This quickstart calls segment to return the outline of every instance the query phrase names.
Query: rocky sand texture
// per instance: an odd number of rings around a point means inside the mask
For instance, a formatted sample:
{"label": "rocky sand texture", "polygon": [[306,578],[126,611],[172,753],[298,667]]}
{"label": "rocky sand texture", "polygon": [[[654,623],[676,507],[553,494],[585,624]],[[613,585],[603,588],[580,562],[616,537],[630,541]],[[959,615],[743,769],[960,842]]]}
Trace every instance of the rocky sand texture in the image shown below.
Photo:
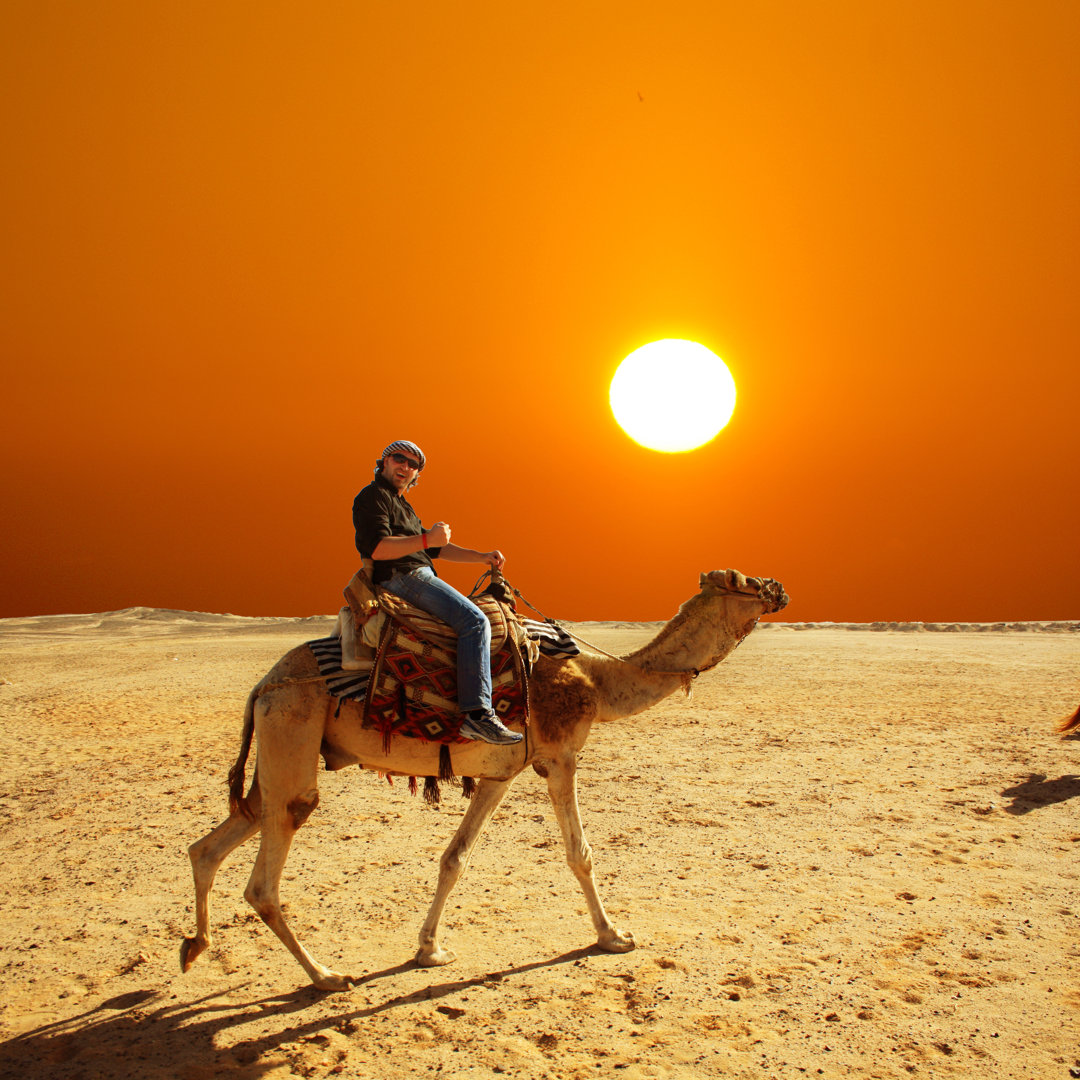
{"label": "rocky sand texture", "polygon": [[[1054,1080],[1080,1075],[1080,739],[1056,736],[1053,723],[1080,704],[1080,624],[804,626],[770,623],[695,685],[692,702],[676,695],[642,716],[595,729],[581,757],[580,802],[601,892],[617,925],[635,933],[639,948],[622,956],[596,952],[584,903],[566,862],[542,780],[527,770],[494,818],[446,912],[446,941],[460,957],[451,967],[419,970],[410,962],[443,851],[466,805],[453,791],[434,810],[397,783],[355,769],[320,774],[322,804],[296,838],[281,888],[298,935],[321,960],[361,980],[350,993],[322,995],[242,899],[256,844],[245,844],[220,871],[214,897],[215,945],[186,976],[178,973],[178,943],[194,926],[187,847],[225,816],[225,775],[235,756],[246,692],[285,650],[328,631],[329,620],[258,619],[134,608],[115,614],[0,620],[0,1077],[49,1078],[486,1077],[956,1078]],[[608,650],[628,652],[656,631],[640,624],[588,623],[579,632]]]}

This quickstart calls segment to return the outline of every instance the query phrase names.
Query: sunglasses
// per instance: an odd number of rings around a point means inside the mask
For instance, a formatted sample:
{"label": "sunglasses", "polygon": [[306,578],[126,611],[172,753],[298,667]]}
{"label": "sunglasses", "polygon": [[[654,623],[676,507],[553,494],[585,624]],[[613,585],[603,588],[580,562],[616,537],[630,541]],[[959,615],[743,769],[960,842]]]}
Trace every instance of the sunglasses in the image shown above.
{"label": "sunglasses", "polygon": [[395,452],[389,455],[390,459],[397,464],[405,465],[413,470],[419,470],[421,466],[419,462],[403,454]]}

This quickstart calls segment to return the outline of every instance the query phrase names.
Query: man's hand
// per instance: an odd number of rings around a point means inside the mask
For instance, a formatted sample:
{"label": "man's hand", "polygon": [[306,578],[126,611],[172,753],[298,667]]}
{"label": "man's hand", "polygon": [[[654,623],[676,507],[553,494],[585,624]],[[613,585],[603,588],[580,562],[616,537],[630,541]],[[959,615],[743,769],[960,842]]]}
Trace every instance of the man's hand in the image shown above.
{"label": "man's hand", "polygon": [[439,521],[435,523],[427,532],[428,544],[433,547],[443,547],[451,543],[451,528],[447,523]]}
{"label": "man's hand", "polygon": [[500,550],[494,550],[489,552],[483,553],[483,559],[496,569],[501,569],[505,563],[505,558]]}

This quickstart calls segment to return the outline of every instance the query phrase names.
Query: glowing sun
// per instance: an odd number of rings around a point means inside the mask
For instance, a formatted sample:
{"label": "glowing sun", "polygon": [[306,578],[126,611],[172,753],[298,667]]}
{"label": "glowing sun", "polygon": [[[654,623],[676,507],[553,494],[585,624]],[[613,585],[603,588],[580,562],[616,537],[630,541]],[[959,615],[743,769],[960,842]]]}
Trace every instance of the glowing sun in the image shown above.
{"label": "glowing sun", "polygon": [[609,396],[612,411],[618,423],[633,440],[650,449],[666,452],[682,452],[694,449],[712,440],[728,422],[733,412],[736,399],[735,383],[725,363],[705,346],[688,340],[662,339],[640,347],[622,361],[611,382]]}

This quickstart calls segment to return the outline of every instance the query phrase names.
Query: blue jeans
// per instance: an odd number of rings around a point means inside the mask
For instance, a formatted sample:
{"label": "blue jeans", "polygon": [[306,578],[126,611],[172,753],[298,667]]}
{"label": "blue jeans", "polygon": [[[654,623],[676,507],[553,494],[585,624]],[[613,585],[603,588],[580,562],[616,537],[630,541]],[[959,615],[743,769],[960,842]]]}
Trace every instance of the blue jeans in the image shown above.
{"label": "blue jeans", "polygon": [[458,635],[457,657],[458,671],[458,703],[462,713],[478,709],[491,710],[490,646],[491,642],[490,623],[481,610],[466,597],[436,576],[429,567],[421,567],[408,573],[398,574],[382,584],[383,588],[451,626]]}

